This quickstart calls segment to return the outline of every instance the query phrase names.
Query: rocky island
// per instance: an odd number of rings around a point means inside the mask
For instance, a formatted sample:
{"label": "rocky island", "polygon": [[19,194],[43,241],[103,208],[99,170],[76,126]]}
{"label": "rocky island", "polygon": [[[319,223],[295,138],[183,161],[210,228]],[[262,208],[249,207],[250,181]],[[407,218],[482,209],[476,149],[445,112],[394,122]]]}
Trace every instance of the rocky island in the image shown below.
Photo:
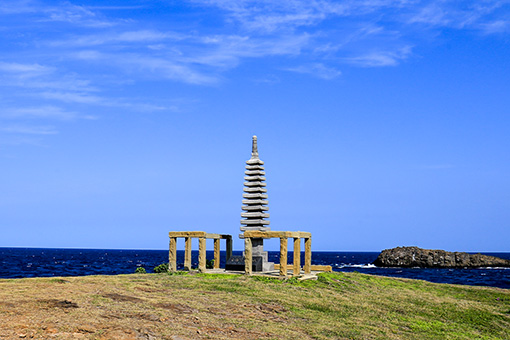
{"label": "rocky island", "polygon": [[510,267],[510,260],[503,259],[491,256],[479,254],[471,254],[463,252],[449,252],[442,250],[437,250],[423,249],[413,246],[411,247],[400,247],[383,250],[373,264],[380,267],[419,267],[426,268],[441,267],[448,268],[481,267]]}

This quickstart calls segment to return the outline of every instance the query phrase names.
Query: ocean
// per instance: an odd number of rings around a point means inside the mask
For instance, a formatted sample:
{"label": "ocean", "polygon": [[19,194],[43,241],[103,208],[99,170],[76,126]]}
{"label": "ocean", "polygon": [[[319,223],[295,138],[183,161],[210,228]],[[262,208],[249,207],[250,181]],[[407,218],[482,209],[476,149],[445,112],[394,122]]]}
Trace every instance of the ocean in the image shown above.
{"label": "ocean", "polygon": [[[109,275],[134,273],[137,267],[144,267],[150,274],[154,267],[162,263],[168,262],[168,250],[116,250],[94,249],[60,249],[26,248],[0,248],[0,278],[50,277],[59,276]],[[510,289],[510,268],[471,268],[467,269],[423,268],[378,268],[371,264],[378,256],[379,252],[323,252],[317,251],[312,253],[312,264],[321,265],[331,265],[334,271],[345,272],[357,272],[369,274],[425,280],[431,282],[496,287]],[[279,251],[269,251],[269,261],[279,263]],[[184,251],[177,251],[178,269],[182,267],[184,259]],[[485,253],[483,254],[510,259],[510,253]],[[198,251],[192,251],[192,266],[198,266]],[[222,252],[220,267],[224,267],[225,253]],[[207,259],[213,259],[213,251],[207,251]],[[234,251],[234,255],[241,255],[242,251]],[[292,260],[292,252],[289,252],[289,260]]]}

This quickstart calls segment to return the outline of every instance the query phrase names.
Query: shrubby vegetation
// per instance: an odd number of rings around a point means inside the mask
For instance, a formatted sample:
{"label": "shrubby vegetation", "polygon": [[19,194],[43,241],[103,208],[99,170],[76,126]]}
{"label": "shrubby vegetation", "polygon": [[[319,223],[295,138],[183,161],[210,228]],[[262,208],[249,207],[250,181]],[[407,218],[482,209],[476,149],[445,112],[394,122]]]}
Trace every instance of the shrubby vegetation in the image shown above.
{"label": "shrubby vegetation", "polygon": [[167,263],[163,263],[155,267],[154,268],[154,273],[164,273],[168,272],[169,266],[169,264]]}
{"label": "shrubby vegetation", "polygon": [[140,274],[144,274],[146,273],[146,269],[143,267],[137,267],[135,271],[135,273]]}

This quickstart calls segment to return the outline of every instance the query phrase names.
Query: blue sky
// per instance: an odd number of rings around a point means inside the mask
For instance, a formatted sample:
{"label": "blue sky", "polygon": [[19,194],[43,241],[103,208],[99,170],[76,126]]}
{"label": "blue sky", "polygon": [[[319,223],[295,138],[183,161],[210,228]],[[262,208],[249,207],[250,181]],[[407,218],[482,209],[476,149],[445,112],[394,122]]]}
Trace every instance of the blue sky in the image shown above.
{"label": "blue sky", "polygon": [[[0,11],[0,247],[61,247],[167,249],[167,231],[190,230],[239,234],[244,163],[250,156],[252,135],[258,135],[260,158],[266,162],[271,229],[312,231],[314,250],[375,251],[405,245],[463,251],[510,251],[510,1],[327,0],[259,1],[237,0],[150,1],[61,1],[1,0]],[[242,249],[242,242],[236,237],[234,248]],[[277,249],[277,244],[269,243],[266,248]]]}

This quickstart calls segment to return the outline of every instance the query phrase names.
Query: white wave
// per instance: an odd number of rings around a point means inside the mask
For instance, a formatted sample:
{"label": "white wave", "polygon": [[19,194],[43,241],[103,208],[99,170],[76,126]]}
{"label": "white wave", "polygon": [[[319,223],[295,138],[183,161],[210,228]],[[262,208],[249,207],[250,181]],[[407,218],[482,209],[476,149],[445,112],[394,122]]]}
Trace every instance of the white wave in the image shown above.
{"label": "white wave", "polygon": [[489,269],[504,270],[510,270],[510,267],[480,267],[476,269]]}
{"label": "white wave", "polygon": [[366,269],[371,268],[377,268],[376,266],[370,263],[371,264],[343,264],[339,266],[337,264],[337,268],[347,268],[345,267],[354,268],[362,268]]}

